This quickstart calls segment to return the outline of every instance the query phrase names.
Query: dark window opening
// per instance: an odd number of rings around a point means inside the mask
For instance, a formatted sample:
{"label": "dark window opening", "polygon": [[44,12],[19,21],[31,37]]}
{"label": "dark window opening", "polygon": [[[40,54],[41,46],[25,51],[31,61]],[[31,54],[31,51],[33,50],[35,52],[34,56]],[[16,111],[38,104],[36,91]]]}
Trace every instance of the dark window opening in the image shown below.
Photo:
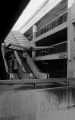
{"label": "dark window opening", "polygon": [[67,28],[66,28],[58,32],[56,32],[56,33],[46,37],[36,42],[36,46],[48,46],[59,43],[65,41],[67,41]]}
{"label": "dark window opening", "polygon": [[41,56],[47,55],[51,54],[49,55],[54,54],[64,52],[68,51],[67,50],[67,43],[65,42],[61,43],[63,44],[58,44],[58,45],[51,48],[46,48],[42,49],[42,47],[40,50],[36,50],[35,54],[36,53],[35,55],[36,57]]}
{"label": "dark window opening", "polygon": [[36,61],[37,66],[38,66],[41,71],[41,72],[46,73],[48,73],[51,78],[66,78],[67,76],[67,60],[66,59],[62,59],[60,60],[48,60],[40,61]]}

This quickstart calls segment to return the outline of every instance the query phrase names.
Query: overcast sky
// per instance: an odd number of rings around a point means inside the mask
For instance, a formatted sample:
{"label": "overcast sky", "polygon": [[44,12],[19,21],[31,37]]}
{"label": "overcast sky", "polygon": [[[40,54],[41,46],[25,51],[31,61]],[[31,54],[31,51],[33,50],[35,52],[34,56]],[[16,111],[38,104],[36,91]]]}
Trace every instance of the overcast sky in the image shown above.
{"label": "overcast sky", "polygon": [[[21,15],[16,23],[12,29],[13,30],[19,30],[20,27],[24,25],[22,24],[25,24],[27,21],[37,10],[46,0],[30,0],[29,4],[27,6]],[[74,0],[68,0],[69,2],[69,6],[71,6],[71,4],[72,4]],[[51,2],[52,1],[52,6],[54,4],[56,0],[51,0],[49,1]],[[59,2],[62,0],[57,0]]]}

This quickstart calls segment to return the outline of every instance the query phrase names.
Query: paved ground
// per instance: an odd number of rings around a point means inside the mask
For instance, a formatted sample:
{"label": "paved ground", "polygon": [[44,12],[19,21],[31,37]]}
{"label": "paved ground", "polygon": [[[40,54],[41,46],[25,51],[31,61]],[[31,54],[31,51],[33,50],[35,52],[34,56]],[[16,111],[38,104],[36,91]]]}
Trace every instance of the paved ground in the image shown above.
{"label": "paved ground", "polygon": [[68,90],[68,87],[51,88],[37,89],[26,89],[26,86],[20,86],[20,87],[16,85],[15,87],[10,85],[0,85],[0,120],[74,120],[75,118],[75,88],[70,87]]}

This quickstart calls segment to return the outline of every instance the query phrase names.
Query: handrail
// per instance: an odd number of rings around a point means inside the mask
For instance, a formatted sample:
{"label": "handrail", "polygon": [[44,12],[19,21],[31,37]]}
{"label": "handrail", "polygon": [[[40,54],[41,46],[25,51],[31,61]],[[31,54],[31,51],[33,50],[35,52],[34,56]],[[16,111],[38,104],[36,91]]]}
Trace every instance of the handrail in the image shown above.
{"label": "handrail", "polygon": [[[59,15],[54,19],[50,21],[51,22],[44,25],[46,26],[44,26],[37,31],[36,33],[36,37],[38,37],[42,34],[38,35],[37,35],[40,31],[41,33],[41,29],[42,30],[46,27],[48,26],[60,17],[61,17],[66,14],[68,13],[66,12],[64,12],[60,15]],[[30,39],[32,36],[32,32],[29,36]],[[47,33],[49,31],[48,29]]]}
{"label": "handrail", "polygon": [[59,15],[54,19],[50,21],[51,22],[46,24],[46,25],[39,29],[40,30],[36,32],[38,32],[46,26],[47,26],[56,20],[60,17],[64,15],[65,14],[67,14],[66,10],[65,12],[64,12],[60,15]]}
{"label": "handrail", "polygon": [[32,48],[35,50],[43,49],[52,48],[62,44],[67,43],[67,41],[64,41],[59,43],[49,46],[44,47],[46,46],[36,47]]}

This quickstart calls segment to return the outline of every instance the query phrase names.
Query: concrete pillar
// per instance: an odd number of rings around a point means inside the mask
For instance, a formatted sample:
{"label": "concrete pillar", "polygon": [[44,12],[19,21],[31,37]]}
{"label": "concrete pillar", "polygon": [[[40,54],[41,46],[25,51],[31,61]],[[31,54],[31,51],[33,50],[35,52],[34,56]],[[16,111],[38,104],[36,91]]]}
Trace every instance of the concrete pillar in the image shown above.
{"label": "concrete pillar", "polygon": [[[36,34],[37,30],[37,26],[35,25],[33,25],[33,41],[32,39],[33,44],[35,44]],[[35,56],[35,52],[36,51],[32,50],[32,55],[33,59]]]}
{"label": "concrete pillar", "polygon": [[37,26],[35,25],[33,25],[33,40],[34,42],[36,38]]}
{"label": "concrete pillar", "polygon": [[32,51],[32,58],[36,57],[35,56],[35,51]]}
{"label": "concrete pillar", "polygon": [[74,36],[75,27],[73,23],[72,22],[72,8],[69,8],[68,11],[68,23],[67,21],[68,25],[67,23],[68,27],[67,26],[68,30],[67,33],[69,34],[67,35],[68,37],[67,36],[68,42],[67,49],[68,47],[67,51],[68,49],[68,54],[67,67],[67,78],[75,78],[75,43],[74,38],[75,34]]}
{"label": "concrete pillar", "polygon": [[2,55],[4,62],[6,72],[8,73],[8,67],[7,62],[5,58],[5,51],[6,53],[5,48],[5,44],[3,42],[1,45],[1,49]]}

